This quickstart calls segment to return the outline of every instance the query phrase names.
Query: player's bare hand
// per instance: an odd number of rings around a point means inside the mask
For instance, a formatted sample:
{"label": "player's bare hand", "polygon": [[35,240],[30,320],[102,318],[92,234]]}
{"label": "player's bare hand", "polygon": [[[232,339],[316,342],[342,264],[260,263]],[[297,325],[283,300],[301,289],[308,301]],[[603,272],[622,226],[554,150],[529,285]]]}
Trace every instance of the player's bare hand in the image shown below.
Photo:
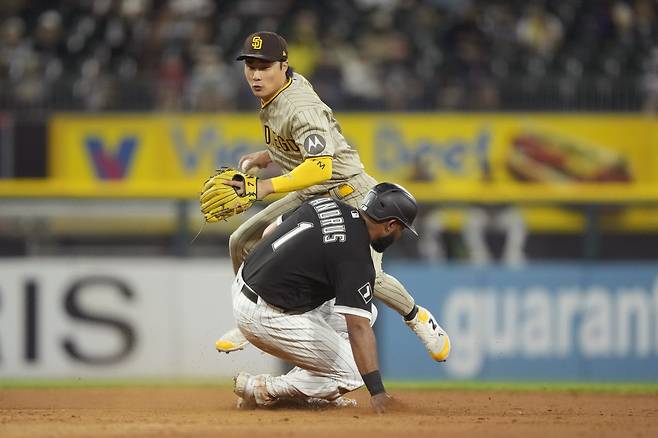
{"label": "player's bare hand", "polygon": [[244,172],[246,172],[253,168],[264,169],[272,161],[270,156],[267,151],[258,151],[242,156],[239,161],[239,168]]}
{"label": "player's bare hand", "polygon": [[388,393],[384,392],[375,395],[371,397],[370,401],[374,411],[378,414],[382,414],[393,405],[393,399]]}

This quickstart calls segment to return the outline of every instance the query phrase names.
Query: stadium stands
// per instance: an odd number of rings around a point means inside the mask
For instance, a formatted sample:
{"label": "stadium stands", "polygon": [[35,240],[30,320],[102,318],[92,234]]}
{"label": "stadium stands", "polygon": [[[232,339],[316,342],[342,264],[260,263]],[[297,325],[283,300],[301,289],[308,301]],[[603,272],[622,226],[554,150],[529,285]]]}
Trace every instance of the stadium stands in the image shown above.
{"label": "stadium stands", "polygon": [[232,61],[244,35],[256,29],[269,29],[285,34],[291,46],[291,64],[314,82],[320,94],[337,110],[632,110],[655,107],[657,56],[652,51],[658,44],[657,4],[650,0],[571,0],[566,2],[478,0],[331,0],[309,2],[289,0],[138,0],[40,1],[10,0],[0,4],[0,109],[57,110],[236,110],[253,108],[253,99],[239,86],[241,67]]}

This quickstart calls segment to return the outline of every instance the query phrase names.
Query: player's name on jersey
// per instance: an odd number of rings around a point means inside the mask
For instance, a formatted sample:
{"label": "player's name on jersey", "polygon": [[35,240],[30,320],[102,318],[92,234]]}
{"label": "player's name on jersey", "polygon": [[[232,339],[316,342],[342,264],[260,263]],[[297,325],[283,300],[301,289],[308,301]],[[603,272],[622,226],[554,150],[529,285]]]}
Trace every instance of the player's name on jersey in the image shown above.
{"label": "player's name on jersey", "polygon": [[346,234],[345,221],[337,204],[330,198],[323,198],[312,199],[309,203],[314,209],[319,219],[324,243],[345,242],[346,240]]}

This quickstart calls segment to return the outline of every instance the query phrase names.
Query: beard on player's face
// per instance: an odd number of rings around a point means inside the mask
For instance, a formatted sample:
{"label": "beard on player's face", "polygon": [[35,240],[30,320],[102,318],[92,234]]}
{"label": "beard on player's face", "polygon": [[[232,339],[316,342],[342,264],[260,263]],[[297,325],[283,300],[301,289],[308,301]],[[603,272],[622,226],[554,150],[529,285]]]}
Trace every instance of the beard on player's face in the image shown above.
{"label": "beard on player's face", "polygon": [[383,235],[376,239],[371,242],[372,249],[378,253],[382,253],[390,246],[401,237],[402,231],[400,227],[391,225],[390,229],[384,231],[388,231],[388,234]]}
{"label": "beard on player's face", "polygon": [[244,73],[247,81],[253,94],[263,100],[267,100],[277,92],[285,83],[287,79],[286,75],[287,67],[287,62],[275,62],[251,58],[245,59]]}
{"label": "beard on player's face", "polygon": [[388,235],[384,236],[374,240],[371,243],[373,250],[379,253],[383,253],[388,247],[394,243],[394,237],[392,233]]}

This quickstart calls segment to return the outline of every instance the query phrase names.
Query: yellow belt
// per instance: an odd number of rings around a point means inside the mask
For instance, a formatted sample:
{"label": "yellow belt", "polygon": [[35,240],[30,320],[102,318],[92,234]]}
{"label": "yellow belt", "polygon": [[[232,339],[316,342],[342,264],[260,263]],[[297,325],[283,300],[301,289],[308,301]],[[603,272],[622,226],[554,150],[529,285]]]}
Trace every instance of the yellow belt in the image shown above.
{"label": "yellow belt", "polygon": [[347,183],[342,183],[328,191],[326,194],[336,199],[343,199],[351,194],[355,191],[354,187]]}

